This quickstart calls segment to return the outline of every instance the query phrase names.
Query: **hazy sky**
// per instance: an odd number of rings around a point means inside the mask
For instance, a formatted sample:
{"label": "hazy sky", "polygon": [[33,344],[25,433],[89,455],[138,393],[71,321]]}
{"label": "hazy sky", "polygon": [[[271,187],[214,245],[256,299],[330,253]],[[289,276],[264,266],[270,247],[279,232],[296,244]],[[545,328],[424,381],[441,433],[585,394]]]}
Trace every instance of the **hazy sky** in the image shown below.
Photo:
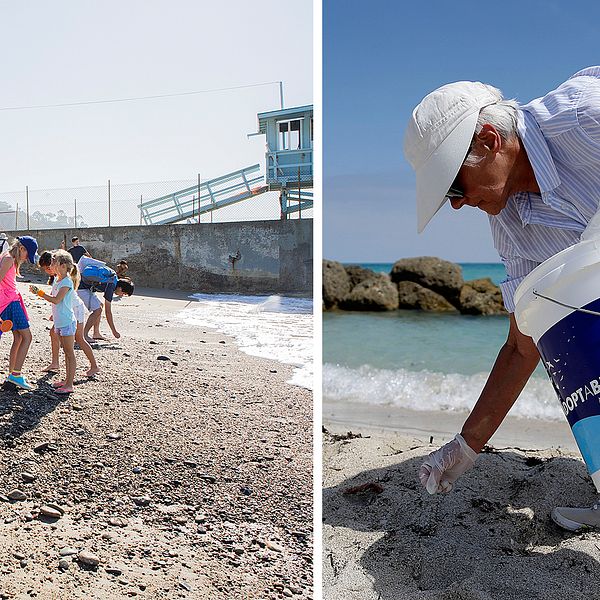
{"label": "hazy sky", "polygon": [[[0,44],[2,79],[0,108],[178,93],[283,80],[286,107],[312,103],[312,0],[242,0],[214,2],[187,0],[56,0],[52,2],[29,0],[25,2],[0,1]],[[246,137],[257,128],[257,112],[279,109],[279,86],[271,85],[234,91],[143,101],[31,110],[0,110],[0,174],[0,192],[20,189],[102,185],[110,178],[115,183],[194,179],[199,171],[205,180],[264,160],[264,136]]]}
{"label": "hazy sky", "polygon": [[397,2],[393,0],[324,0],[323,29],[324,225],[323,256],[348,262],[390,262],[405,256],[434,255],[462,262],[499,261],[491,241],[487,216],[479,210],[466,207],[457,212],[445,206],[420,236],[416,232],[414,173],[403,157],[402,142],[406,124],[415,105],[429,92],[443,84],[460,80],[478,80],[498,86],[505,95],[525,103],[555,88],[577,70],[600,62],[600,3],[533,0],[523,1],[510,0],[490,6],[476,1],[449,2],[441,0],[417,3]]}

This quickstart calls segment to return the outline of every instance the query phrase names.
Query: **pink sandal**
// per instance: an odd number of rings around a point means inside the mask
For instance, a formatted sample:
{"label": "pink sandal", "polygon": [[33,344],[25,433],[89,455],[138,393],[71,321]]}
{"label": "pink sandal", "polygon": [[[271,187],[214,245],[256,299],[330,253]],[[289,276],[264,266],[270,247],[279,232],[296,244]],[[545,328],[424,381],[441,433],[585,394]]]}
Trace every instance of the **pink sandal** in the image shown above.
{"label": "pink sandal", "polygon": [[55,393],[63,395],[66,395],[74,392],[73,388],[60,387],[55,389]]}

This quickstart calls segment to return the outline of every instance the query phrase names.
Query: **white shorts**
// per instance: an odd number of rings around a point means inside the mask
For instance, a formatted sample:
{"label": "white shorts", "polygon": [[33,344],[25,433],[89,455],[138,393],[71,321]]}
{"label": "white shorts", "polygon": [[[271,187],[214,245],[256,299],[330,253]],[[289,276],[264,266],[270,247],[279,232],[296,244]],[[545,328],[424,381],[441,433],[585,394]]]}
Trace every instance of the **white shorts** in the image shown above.
{"label": "white shorts", "polygon": [[97,297],[93,290],[87,289],[83,289],[79,288],[77,291],[78,295],[83,302],[86,308],[89,312],[93,312],[102,306],[102,304]]}

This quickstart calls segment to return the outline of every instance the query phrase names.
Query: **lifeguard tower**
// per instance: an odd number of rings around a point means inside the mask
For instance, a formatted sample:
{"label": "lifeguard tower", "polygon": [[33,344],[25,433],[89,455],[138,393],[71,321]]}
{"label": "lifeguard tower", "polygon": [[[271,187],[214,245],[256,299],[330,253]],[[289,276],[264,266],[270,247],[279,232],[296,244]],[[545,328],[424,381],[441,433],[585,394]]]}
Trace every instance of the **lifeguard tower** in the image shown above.
{"label": "lifeguard tower", "polygon": [[269,190],[280,190],[281,216],[285,219],[289,214],[313,207],[313,193],[306,190],[313,187],[313,105],[277,110],[258,114],[258,134],[266,134],[266,169],[265,182]]}
{"label": "lifeguard tower", "polygon": [[291,214],[313,207],[313,192],[306,189],[313,187],[313,167],[312,156],[313,134],[313,106],[304,106],[267,112],[258,114],[258,131],[250,135],[266,134],[265,177],[260,174],[260,165],[256,164],[189,187],[139,204],[140,214],[146,224],[165,224],[186,221],[245,200],[250,201],[268,191],[280,191],[281,218],[286,219]]}

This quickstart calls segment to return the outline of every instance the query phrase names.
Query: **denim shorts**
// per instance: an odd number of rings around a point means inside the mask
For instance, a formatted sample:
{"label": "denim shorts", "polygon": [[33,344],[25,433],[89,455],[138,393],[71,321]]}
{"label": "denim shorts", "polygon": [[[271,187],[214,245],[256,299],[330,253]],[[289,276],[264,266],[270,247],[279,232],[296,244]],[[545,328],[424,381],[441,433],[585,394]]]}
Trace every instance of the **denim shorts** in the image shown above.
{"label": "denim shorts", "polygon": [[62,337],[73,336],[75,335],[77,327],[77,321],[73,321],[69,326],[59,328],[55,326],[55,330],[58,335]]}
{"label": "denim shorts", "polygon": [[21,330],[28,329],[30,326],[27,318],[24,312],[20,301],[13,301],[8,305],[0,315],[1,320],[11,320],[13,323],[13,330]]}

